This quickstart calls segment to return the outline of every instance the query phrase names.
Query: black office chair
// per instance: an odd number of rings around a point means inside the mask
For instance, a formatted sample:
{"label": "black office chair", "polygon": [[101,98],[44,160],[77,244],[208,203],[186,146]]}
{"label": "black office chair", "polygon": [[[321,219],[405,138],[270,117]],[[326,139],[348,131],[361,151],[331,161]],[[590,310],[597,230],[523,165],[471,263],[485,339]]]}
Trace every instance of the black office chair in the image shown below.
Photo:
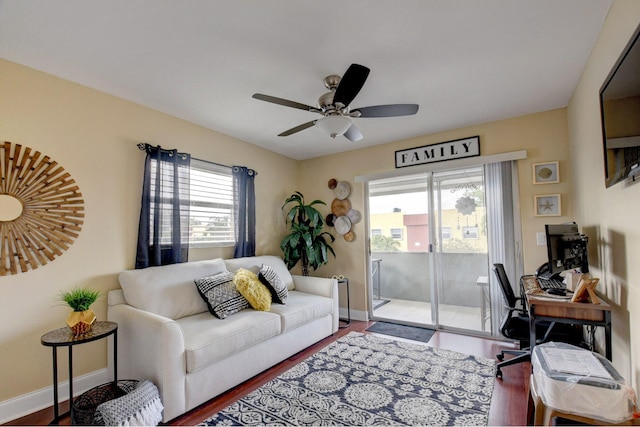
{"label": "black office chair", "polygon": [[[495,356],[502,362],[497,364],[496,377],[502,378],[501,368],[531,360],[531,352],[529,348],[530,337],[529,318],[524,306],[522,297],[516,297],[505,271],[503,264],[497,262],[494,266],[494,271],[500,285],[506,305],[507,311],[502,320],[500,330],[504,337],[519,341],[520,350],[504,350]],[[542,337],[536,340],[536,344],[548,341],[557,341],[575,343],[577,330],[572,325],[560,324],[547,321],[538,321],[536,325],[536,337]],[[505,354],[516,355],[511,359],[504,361]]]}
{"label": "black office chair", "polygon": [[[501,368],[507,366],[532,360],[529,348],[529,319],[523,305],[521,297],[516,297],[505,271],[504,265],[497,262],[494,266],[494,271],[501,289],[507,312],[502,319],[500,329],[501,334],[507,338],[519,341],[520,346],[520,350],[504,350],[495,356],[502,362],[497,364],[497,369],[496,376],[502,379],[502,373]],[[515,355],[515,357],[503,362],[505,354]]]}

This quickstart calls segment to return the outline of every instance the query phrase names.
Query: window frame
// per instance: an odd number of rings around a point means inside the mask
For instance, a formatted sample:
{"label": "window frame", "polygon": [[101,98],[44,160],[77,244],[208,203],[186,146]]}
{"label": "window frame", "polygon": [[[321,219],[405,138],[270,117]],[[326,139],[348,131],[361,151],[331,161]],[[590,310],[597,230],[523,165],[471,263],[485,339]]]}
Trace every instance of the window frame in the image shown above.
{"label": "window frame", "polygon": [[453,230],[452,227],[448,226],[442,226],[441,229],[441,234],[442,240],[451,240],[453,234]]}
{"label": "window frame", "polygon": [[[394,228],[390,228],[390,234],[393,240],[400,241],[402,241],[404,238],[404,229],[400,227],[396,227]],[[394,234],[394,232],[398,233],[400,237],[396,237]]]}

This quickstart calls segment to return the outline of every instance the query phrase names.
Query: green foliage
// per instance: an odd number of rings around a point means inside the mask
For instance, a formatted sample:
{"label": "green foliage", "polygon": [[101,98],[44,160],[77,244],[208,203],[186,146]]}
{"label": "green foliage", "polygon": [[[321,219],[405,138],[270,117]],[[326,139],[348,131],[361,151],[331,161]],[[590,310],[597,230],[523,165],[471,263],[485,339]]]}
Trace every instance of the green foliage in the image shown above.
{"label": "green foliage", "polygon": [[314,270],[327,263],[329,251],[335,258],[335,253],[330,244],[336,240],[330,233],[321,231],[324,225],[323,217],[314,205],[326,205],[323,201],[315,200],[309,204],[305,204],[304,197],[301,193],[296,191],[285,202],[282,207],[283,211],[289,203],[295,203],[288,212],[285,220],[289,226],[289,233],[282,241],[280,246],[283,251],[283,256],[288,269],[292,269],[297,263],[301,262],[303,275],[308,275],[310,266]]}
{"label": "green foliage", "polygon": [[71,291],[61,291],[59,295],[60,300],[67,304],[75,311],[85,311],[97,300],[100,295],[100,291],[88,289],[89,288],[77,288]]}
{"label": "green foliage", "polygon": [[399,247],[400,243],[396,240],[393,239],[393,237],[389,236],[376,235],[371,238],[371,250],[375,252],[395,252],[399,251]]}
{"label": "green foliage", "polygon": [[442,244],[442,251],[446,253],[482,253],[486,252],[486,249],[478,248],[471,244],[471,242],[462,239],[452,238],[453,239],[445,240]]}

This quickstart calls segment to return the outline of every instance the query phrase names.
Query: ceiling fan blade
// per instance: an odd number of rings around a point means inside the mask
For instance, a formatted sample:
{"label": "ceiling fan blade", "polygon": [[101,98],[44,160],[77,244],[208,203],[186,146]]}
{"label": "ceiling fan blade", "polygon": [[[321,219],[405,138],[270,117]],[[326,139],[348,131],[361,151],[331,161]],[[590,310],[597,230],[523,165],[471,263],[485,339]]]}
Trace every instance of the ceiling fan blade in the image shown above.
{"label": "ceiling fan blade", "polygon": [[344,106],[348,106],[361,90],[369,74],[370,69],[364,66],[357,64],[352,64],[345,73],[336,89],[334,97],[334,105],[340,103]]}
{"label": "ceiling fan blade", "polygon": [[[351,113],[356,113],[353,117],[361,117],[365,118],[370,117],[393,117],[411,115],[416,114],[420,106],[416,104],[390,104],[388,105],[382,105],[365,107],[353,109]],[[358,111],[361,115],[357,116]]]}
{"label": "ceiling fan blade", "polygon": [[361,132],[356,126],[352,124],[344,134],[344,136],[348,139],[353,142],[356,142],[364,138]]}
{"label": "ceiling fan blade", "polygon": [[308,122],[295,127],[281,133],[277,136],[288,136],[306,129],[311,127],[316,123],[316,119],[312,121]]}
{"label": "ceiling fan blade", "polygon": [[313,112],[321,112],[317,108],[304,104],[289,100],[271,96],[257,93],[251,96],[256,99],[289,107]]}

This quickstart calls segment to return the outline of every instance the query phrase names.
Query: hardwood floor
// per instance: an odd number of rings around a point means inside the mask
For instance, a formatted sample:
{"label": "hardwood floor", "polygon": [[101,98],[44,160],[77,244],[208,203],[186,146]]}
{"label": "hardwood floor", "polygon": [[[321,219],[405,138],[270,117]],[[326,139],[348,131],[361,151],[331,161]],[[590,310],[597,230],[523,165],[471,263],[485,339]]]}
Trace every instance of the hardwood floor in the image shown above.
{"label": "hardwood floor", "polygon": [[[353,321],[350,326],[339,330],[336,334],[327,338],[258,375],[181,416],[170,421],[167,425],[181,426],[198,424],[268,381],[276,377],[332,342],[352,331],[364,332],[373,322],[365,322]],[[503,371],[503,380],[496,379],[489,416],[489,426],[526,425],[526,416],[528,397],[528,385],[530,370],[529,362],[506,367]],[[492,358],[504,348],[514,348],[512,345],[498,341],[437,331],[427,345]],[[3,425],[47,425],[53,417],[53,408],[48,408]],[[59,423],[63,425],[70,425],[68,416]],[[68,405],[64,404],[64,412]]]}

